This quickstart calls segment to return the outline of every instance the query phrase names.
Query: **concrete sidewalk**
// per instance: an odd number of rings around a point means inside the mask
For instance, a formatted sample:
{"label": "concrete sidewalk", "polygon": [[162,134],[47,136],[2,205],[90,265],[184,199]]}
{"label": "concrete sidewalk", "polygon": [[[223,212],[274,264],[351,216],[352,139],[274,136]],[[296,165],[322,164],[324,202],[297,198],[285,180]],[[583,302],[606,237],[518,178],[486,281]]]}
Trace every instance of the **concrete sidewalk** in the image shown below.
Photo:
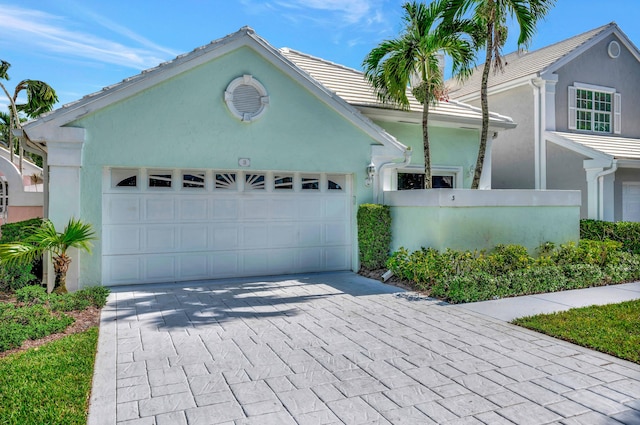
{"label": "concrete sidewalk", "polygon": [[508,298],[464,304],[460,304],[459,307],[494,318],[505,321],[511,321],[516,318],[568,310],[572,308],[617,303],[636,299],[640,299],[640,282],[597,287],[542,294]]}
{"label": "concrete sidewalk", "polygon": [[103,310],[88,425],[273,425],[388,424],[447,425],[640,424],[640,366],[506,323],[482,314],[346,272],[275,277],[114,288]]}

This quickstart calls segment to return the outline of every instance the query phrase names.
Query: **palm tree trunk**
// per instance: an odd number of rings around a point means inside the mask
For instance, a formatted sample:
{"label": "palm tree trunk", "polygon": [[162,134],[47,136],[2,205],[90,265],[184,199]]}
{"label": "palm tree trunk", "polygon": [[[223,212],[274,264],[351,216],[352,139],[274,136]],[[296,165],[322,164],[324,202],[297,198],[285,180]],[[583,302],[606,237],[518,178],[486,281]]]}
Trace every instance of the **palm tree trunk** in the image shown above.
{"label": "palm tree trunk", "polygon": [[423,135],[424,163],[425,161],[425,170],[424,189],[432,189],[431,161],[430,146],[429,140],[428,129],[429,104],[426,99],[423,105],[422,127]]}
{"label": "palm tree trunk", "polygon": [[479,148],[472,185],[471,189],[477,189],[479,188],[486,152],[488,135],[489,121],[488,96],[487,90],[489,73],[492,61],[493,47],[493,23],[490,21],[487,27],[486,56],[482,75],[481,90],[482,127]]}
{"label": "palm tree trunk", "polygon": [[53,265],[55,276],[55,283],[53,292],[58,294],[67,293],[66,282],[66,276],[71,262],[71,258],[65,253],[60,254],[60,255],[53,258]]}

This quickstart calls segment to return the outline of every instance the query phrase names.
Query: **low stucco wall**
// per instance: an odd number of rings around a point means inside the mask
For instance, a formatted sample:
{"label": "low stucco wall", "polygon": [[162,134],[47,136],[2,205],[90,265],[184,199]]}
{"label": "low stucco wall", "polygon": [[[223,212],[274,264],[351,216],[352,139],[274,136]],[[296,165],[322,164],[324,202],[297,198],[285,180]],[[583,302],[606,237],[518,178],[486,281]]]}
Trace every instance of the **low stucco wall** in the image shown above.
{"label": "low stucco wall", "polygon": [[579,240],[580,191],[489,190],[465,190],[434,189],[430,190],[385,192],[384,203],[391,206],[392,224],[392,251],[402,247],[412,252],[426,246],[442,250],[448,248],[460,250],[490,249],[499,244],[517,244],[525,246],[532,255],[542,243],[551,242],[558,244]]}

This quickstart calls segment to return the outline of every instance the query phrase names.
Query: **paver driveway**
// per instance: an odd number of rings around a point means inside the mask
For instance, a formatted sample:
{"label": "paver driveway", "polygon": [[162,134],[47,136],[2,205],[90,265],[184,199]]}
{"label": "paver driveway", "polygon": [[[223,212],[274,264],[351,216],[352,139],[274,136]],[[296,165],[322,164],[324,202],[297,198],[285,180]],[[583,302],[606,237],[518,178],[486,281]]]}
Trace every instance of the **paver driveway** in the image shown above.
{"label": "paver driveway", "polygon": [[452,306],[348,273],[330,273],[278,279],[238,280],[182,286],[157,285],[114,290],[103,313],[95,380],[89,424],[342,424],[618,424],[640,424],[640,366],[609,357]]}

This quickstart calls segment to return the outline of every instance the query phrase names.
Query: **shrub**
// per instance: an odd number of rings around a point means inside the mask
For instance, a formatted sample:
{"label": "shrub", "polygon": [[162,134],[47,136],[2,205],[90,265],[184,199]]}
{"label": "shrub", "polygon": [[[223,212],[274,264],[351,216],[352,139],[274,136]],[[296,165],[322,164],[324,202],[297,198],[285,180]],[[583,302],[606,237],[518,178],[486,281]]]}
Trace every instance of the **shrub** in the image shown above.
{"label": "shrub", "polygon": [[568,278],[566,289],[574,289],[583,288],[601,285],[605,282],[605,274],[599,266],[591,264],[569,264],[562,267],[564,275]]}
{"label": "shrub", "polygon": [[[0,291],[14,291],[28,285],[37,284],[42,277],[43,273],[41,259],[37,259],[30,264],[22,265],[8,265],[4,264],[0,265]],[[42,218],[36,218],[18,222],[5,224],[0,227],[0,244],[19,242],[31,235],[42,223]]]}
{"label": "shrub", "polygon": [[17,222],[4,224],[0,227],[1,231],[0,244],[7,243],[23,241],[26,237],[30,236],[37,227],[41,225],[43,219],[37,218]]}
{"label": "shrub", "polygon": [[29,304],[43,304],[50,298],[45,288],[40,286],[33,285],[24,287],[16,291],[15,294],[17,301]]}
{"label": "shrub", "polygon": [[0,291],[4,292],[15,291],[24,287],[38,283],[38,280],[32,272],[33,264],[2,264],[0,267]]}
{"label": "shrub", "polygon": [[5,351],[9,349],[19,347],[24,340],[41,338],[52,333],[61,332],[72,323],[74,319],[63,314],[52,314],[50,310],[43,305],[35,305],[20,307],[7,303],[0,311],[0,324],[0,351]]}
{"label": "shrub", "polygon": [[437,282],[431,289],[431,295],[435,297],[446,299],[452,303],[462,303],[479,301],[494,298],[500,287],[504,286],[504,282],[502,278],[495,277],[488,273],[480,271],[476,271],[468,274],[454,276],[446,280]]}
{"label": "shrub", "polygon": [[608,239],[617,241],[622,243],[622,249],[631,253],[640,254],[640,223],[634,222],[611,222],[596,220],[585,219],[580,221],[580,236],[582,239],[599,240],[604,240]]}
{"label": "shrub", "polygon": [[479,264],[486,272],[494,276],[499,276],[512,271],[528,267],[536,261],[529,254],[525,247],[518,245],[508,245],[498,244],[489,255],[480,257]]}
{"label": "shrub", "polygon": [[507,274],[505,278],[508,283],[508,292],[510,296],[526,295],[540,293],[557,291],[566,288],[567,284],[567,279],[560,267],[553,266],[547,267],[535,267],[527,269],[522,269],[513,271]]}
{"label": "shrub", "polygon": [[611,262],[604,267],[604,272],[606,283],[618,283],[637,280],[640,279],[640,255],[626,252],[620,252],[618,255],[618,261],[614,262]]}
{"label": "shrub", "polygon": [[85,288],[74,293],[73,296],[81,299],[85,299],[92,305],[98,308],[102,308],[106,305],[108,294],[109,296],[110,290],[103,286],[93,286]]}
{"label": "shrub", "polygon": [[391,240],[391,215],[389,206],[373,204],[361,204],[357,214],[358,240],[360,261],[363,268],[372,270],[384,267],[389,255]]}
{"label": "shrub", "polygon": [[551,253],[550,257],[554,263],[559,265],[576,264],[587,264],[596,265],[602,267],[609,263],[618,261],[622,243],[610,240],[599,241],[595,240],[580,240],[578,245],[572,242],[562,245],[556,250]]}

